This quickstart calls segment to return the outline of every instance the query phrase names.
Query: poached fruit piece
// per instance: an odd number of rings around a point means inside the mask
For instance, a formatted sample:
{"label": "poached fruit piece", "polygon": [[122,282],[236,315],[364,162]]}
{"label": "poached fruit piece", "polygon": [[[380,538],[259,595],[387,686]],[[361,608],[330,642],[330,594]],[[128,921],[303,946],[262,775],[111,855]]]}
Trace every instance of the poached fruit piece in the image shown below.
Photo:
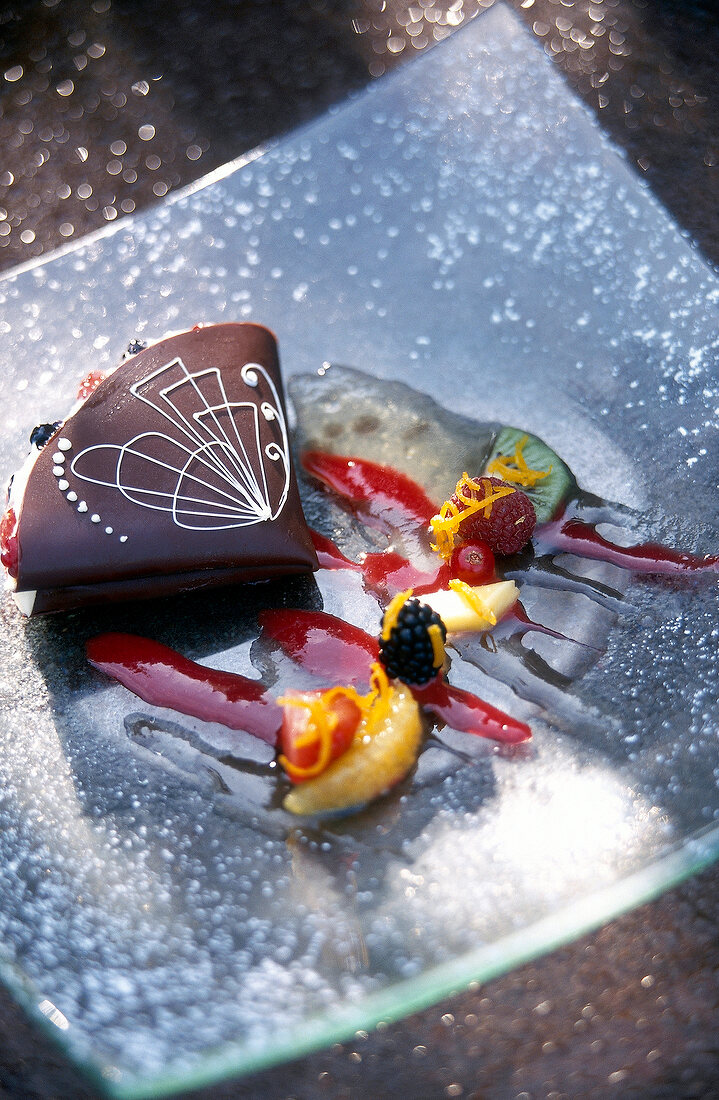
{"label": "poached fruit piece", "polygon": [[422,740],[424,729],[421,711],[410,690],[402,685],[389,685],[359,725],[350,748],[318,776],[295,787],[284,799],[284,808],[293,814],[307,816],[339,814],[353,811],[382,796],[403,779],[414,766]]}
{"label": "poached fruit piece", "polygon": [[514,581],[501,581],[486,585],[472,586],[458,580],[450,580],[449,588],[425,595],[425,601],[441,618],[448,632],[486,631],[496,624],[510,609],[518,599],[519,591]]}

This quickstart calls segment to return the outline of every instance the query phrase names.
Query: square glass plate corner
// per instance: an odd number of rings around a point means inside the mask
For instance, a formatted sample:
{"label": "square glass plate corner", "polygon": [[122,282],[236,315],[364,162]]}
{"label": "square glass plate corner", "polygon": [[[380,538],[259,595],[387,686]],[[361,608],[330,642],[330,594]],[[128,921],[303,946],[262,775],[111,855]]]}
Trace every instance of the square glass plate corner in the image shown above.
{"label": "square glass plate corner", "polygon": [[[84,664],[83,641],[102,629],[132,629],[216,665],[256,675],[251,656],[261,602],[321,601],[326,610],[369,622],[368,605],[349,573],[291,585],[28,621],[3,604],[0,794],[0,918],[4,980],[94,1079],[116,1096],[157,1095],[272,1064],[422,1006],[474,979],[486,979],[634,905],[711,860],[719,851],[716,745],[718,718],[716,581],[622,583],[614,571],[601,650],[560,698],[567,704],[537,716],[532,751],[518,758],[481,750],[458,770],[440,751],[397,796],[355,822],[314,832],[294,829],[259,800],[250,775],[231,789],[227,768],[210,767],[180,716],[154,716],[119,687],[107,686]],[[85,244],[1,281],[5,429],[0,458],[8,476],[22,453],[28,428],[69,408],[77,380],[90,369],[115,363],[130,337],[152,338],[196,323],[251,318],[275,329],[287,378],[334,361],[407,384],[468,415],[519,425],[542,436],[570,463],[582,488],[632,507],[650,534],[705,552],[717,547],[716,472],[719,467],[716,312],[719,284],[508,11],[497,6],[443,44],[319,121],[192,192]]]}

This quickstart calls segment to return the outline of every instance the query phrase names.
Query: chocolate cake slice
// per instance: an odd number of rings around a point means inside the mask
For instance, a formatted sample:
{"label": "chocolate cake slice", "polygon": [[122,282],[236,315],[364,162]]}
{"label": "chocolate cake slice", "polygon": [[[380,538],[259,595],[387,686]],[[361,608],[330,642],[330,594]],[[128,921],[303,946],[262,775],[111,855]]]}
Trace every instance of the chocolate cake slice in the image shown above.
{"label": "chocolate cake slice", "polygon": [[3,526],[2,554],[15,600],[26,615],[64,609],[92,602],[154,596],[200,587],[261,579],[317,569],[316,557],[304,518],[293,471],[276,342],[271,332],[260,325],[228,323],[194,329],[140,349],[100,382],[66,419],[41,433],[29,462],[15,478]]}

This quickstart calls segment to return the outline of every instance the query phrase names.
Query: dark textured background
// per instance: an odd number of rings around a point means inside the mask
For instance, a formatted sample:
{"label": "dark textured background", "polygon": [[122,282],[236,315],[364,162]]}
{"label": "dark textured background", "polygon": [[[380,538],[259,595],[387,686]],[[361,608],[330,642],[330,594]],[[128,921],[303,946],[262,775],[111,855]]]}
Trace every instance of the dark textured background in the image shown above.
{"label": "dark textured background", "polygon": [[[0,0],[0,269],[23,263],[153,202],[269,138],[287,132],[382,73],[427,49],[492,0],[213,0]],[[594,1097],[719,1098],[719,869],[714,868],[569,947],[420,1014],[287,1066],[191,1095],[205,1099],[272,1100],[406,1096],[412,1100]],[[712,0],[512,0],[513,7],[709,262],[719,268],[719,6]],[[0,994],[0,1097],[88,1100],[96,1095],[4,995]]]}

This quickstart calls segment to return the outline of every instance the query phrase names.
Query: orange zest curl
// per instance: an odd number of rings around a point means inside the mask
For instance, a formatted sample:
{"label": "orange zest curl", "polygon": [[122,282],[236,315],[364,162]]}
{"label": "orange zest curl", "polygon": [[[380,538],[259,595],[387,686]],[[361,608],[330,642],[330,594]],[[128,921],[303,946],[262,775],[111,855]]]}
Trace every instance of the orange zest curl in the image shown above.
{"label": "orange zest curl", "polygon": [[370,691],[363,699],[362,708],[363,719],[365,720],[365,735],[374,733],[379,726],[383,723],[389,714],[393,689],[383,666],[378,661],[371,664]]}
{"label": "orange zest curl", "polygon": [[438,670],[442,668],[444,664],[446,654],[444,640],[440,626],[434,622],[428,628],[428,634],[432,645],[433,655],[433,668]]}
{"label": "orange zest curl", "polygon": [[[459,532],[460,525],[464,520],[481,511],[487,519],[491,514],[493,503],[517,490],[508,485],[493,487],[488,477],[473,479],[465,472],[457,483],[454,496],[465,507],[461,508],[450,498],[444,502],[439,513],[432,518],[430,528],[435,540],[430,546],[445,560],[449,560],[455,547],[455,541]],[[481,493],[480,498],[472,494]]]}
{"label": "orange zest curl", "polygon": [[465,603],[491,626],[496,625],[497,620],[495,615],[491,608],[487,606],[476,589],[464,582],[458,579],[450,579],[448,583],[450,590],[454,591]]}
{"label": "orange zest curl", "polygon": [[398,617],[402,607],[412,595],[414,589],[410,588],[405,591],[397,593],[390,602],[385,611],[382,622],[382,639],[386,642],[389,638],[392,630],[396,625]]}
{"label": "orange zest curl", "polygon": [[500,478],[505,481],[531,488],[540,480],[548,476],[552,472],[552,465],[546,470],[536,470],[529,467],[523,454],[524,447],[528,441],[528,436],[524,435],[517,442],[514,455],[510,456],[499,454],[487,465],[487,473]]}

